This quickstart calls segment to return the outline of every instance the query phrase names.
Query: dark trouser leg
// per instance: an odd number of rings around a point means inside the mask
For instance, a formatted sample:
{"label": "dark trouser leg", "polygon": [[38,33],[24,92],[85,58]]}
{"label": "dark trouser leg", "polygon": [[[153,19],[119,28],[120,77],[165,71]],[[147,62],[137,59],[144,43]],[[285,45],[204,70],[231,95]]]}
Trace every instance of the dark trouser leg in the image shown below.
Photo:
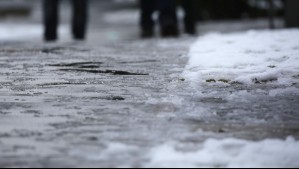
{"label": "dark trouser leg", "polygon": [[58,17],[58,6],[59,0],[44,0],[43,4],[44,20],[44,39],[47,41],[55,41],[57,38]]}
{"label": "dark trouser leg", "polygon": [[154,25],[153,14],[155,12],[156,8],[156,0],[140,0],[141,17],[140,15],[141,21],[140,21],[142,32],[141,36],[144,38],[152,37],[154,33],[153,34],[154,29]]}
{"label": "dark trouser leg", "polygon": [[186,33],[193,35],[196,34],[196,21],[195,4],[195,0],[182,0],[182,6],[185,12],[185,16],[184,21],[185,29]]}
{"label": "dark trouser leg", "polygon": [[285,8],[286,12],[285,12],[286,14],[285,15],[286,27],[299,27],[299,0],[286,0],[285,3],[286,1]]}
{"label": "dark trouser leg", "polygon": [[178,36],[179,33],[178,28],[178,21],[176,11],[176,0],[158,0],[157,4],[160,14],[160,18],[159,18],[161,29],[161,33],[163,37],[174,37]]}
{"label": "dark trouser leg", "polygon": [[81,40],[85,39],[86,30],[88,10],[88,0],[72,0],[73,4],[73,12],[72,25],[72,29],[73,35],[75,39]]}

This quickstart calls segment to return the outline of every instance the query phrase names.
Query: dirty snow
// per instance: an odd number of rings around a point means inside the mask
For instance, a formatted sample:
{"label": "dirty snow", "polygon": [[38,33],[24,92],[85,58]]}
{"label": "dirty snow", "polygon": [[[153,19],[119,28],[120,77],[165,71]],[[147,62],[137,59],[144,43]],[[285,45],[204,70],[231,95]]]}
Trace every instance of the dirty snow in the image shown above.
{"label": "dirty snow", "polygon": [[278,140],[270,139],[258,142],[248,141],[236,139],[231,139],[217,140],[211,139],[202,144],[201,148],[195,151],[185,151],[178,149],[176,144],[164,144],[153,149],[149,156],[150,160],[147,167],[176,167],[180,168],[191,167],[224,167],[233,168],[244,167],[248,168],[271,167],[299,167],[299,163],[298,159],[299,153],[299,142],[290,137],[284,141],[282,140]]}
{"label": "dirty snow", "polygon": [[233,82],[237,82],[245,84],[264,83],[273,83],[286,85],[290,85],[298,82],[299,68],[299,45],[297,37],[299,37],[299,30],[294,29],[292,30],[264,31],[249,31],[245,33],[221,34],[210,34],[199,38],[197,42],[192,46],[189,53],[190,59],[188,64],[184,73],[184,77],[189,80],[196,83],[196,84],[204,82],[220,82],[224,83]]}

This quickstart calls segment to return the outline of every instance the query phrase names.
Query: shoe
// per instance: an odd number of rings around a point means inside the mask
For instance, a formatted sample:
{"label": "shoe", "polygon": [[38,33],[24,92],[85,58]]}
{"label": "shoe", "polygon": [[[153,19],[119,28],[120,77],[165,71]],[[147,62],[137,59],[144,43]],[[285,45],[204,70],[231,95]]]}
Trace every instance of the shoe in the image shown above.
{"label": "shoe", "polygon": [[58,38],[56,29],[46,29],[44,33],[44,40],[48,42],[52,42],[57,40]]}
{"label": "shoe", "polygon": [[81,31],[76,30],[74,31],[73,32],[73,38],[76,40],[80,41],[84,41],[85,39],[85,31],[79,30]]}
{"label": "shoe", "polygon": [[84,41],[85,40],[85,36],[74,36],[74,39],[77,41]]}
{"label": "shoe", "polygon": [[191,35],[196,35],[197,33],[195,26],[186,26],[185,29],[185,33]]}
{"label": "shoe", "polygon": [[161,36],[164,38],[174,37],[178,37],[179,36],[179,32],[178,27],[176,24],[167,24],[169,25],[165,25],[161,26]]}
{"label": "shoe", "polygon": [[53,42],[57,41],[57,36],[45,36],[44,39],[46,42]]}
{"label": "shoe", "polygon": [[153,28],[143,28],[141,34],[141,38],[145,38],[144,39],[148,38],[152,38],[154,35],[154,33]]}

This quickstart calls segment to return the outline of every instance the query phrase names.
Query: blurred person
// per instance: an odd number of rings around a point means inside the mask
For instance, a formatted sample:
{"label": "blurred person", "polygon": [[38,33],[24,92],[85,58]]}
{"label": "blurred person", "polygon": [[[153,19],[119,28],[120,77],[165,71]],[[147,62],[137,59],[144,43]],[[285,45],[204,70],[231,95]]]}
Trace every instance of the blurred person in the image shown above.
{"label": "blurred person", "polygon": [[181,0],[181,4],[185,14],[184,21],[185,31],[187,34],[194,35],[196,34],[196,12],[195,7],[196,9],[196,4],[195,0]]}
{"label": "blurred person", "polygon": [[286,0],[285,3],[285,23],[287,28],[298,28],[299,26],[299,0]]}
{"label": "blurred person", "polygon": [[159,19],[160,29],[162,37],[176,37],[179,35],[178,26],[178,21],[176,11],[176,1],[174,0],[141,0],[140,2],[141,14],[141,26],[142,32],[141,36],[144,38],[148,38],[153,37],[154,33],[155,22],[153,19],[153,15],[155,11],[159,11]]}
{"label": "blurred person", "polygon": [[[53,41],[57,40],[58,36],[57,35],[57,31],[59,19],[59,6],[60,0],[44,0],[43,4],[44,20],[44,39],[47,41]],[[71,0],[73,7],[72,28],[73,38],[77,40],[84,40],[85,38],[86,31],[87,17],[88,0]]]}
{"label": "blurred person", "polygon": [[[159,14],[159,21],[161,33],[162,37],[176,37],[179,35],[178,22],[178,18],[176,12],[176,0],[140,0],[141,14],[141,26],[142,32],[141,36],[144,38],[151,38],[154,34],[154,30],[155,22],[153,19],[153,13],[158,10]],[[196,27],[195,0],[181,0],[181,4],[183,9],[185,13],[184,21],[185,31],[187,34],[196,35]]]}

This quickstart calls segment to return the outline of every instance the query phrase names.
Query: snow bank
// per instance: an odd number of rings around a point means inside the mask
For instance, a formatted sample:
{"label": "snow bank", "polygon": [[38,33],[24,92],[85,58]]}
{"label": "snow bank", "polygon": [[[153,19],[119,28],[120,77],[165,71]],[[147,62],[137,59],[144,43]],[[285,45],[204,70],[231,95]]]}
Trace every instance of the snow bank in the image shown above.
{"label": "snow bank", "polygon": [[234,82],[238,82],[246,84],[263,83],[268,83],[291,84],[298,81],[299,69],[299,40],[298,42],[299,32],[298,28],[291,30],[267,31],[250,31],[245,33],[225,34],[212,34],[199,38],[197,42],[191,47],[189,54],[190,60],[183,75],[186,79],[196,83],[209,82],[220,82],[225,83]]}
{"label": "snow bank", "polygon": [[299,167],[299,141],[295,141],[293,138],[289,138],[285,141],[279,140],[266,140],[259,142],[254,142],[235,139],[215,140],[211,139],[206,141],[199,150],[193,152],[189,152],[177,150],[173,144],[165,144],[154,149],[150,154],[150,161],[147,167],[179,167],[183,168],[190,167],[227,167],[231,168],[240,167],[255,167],[253,168],[262,167]]}

